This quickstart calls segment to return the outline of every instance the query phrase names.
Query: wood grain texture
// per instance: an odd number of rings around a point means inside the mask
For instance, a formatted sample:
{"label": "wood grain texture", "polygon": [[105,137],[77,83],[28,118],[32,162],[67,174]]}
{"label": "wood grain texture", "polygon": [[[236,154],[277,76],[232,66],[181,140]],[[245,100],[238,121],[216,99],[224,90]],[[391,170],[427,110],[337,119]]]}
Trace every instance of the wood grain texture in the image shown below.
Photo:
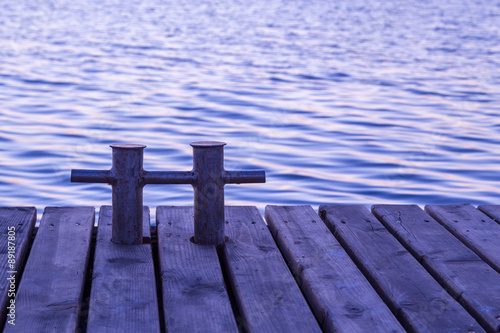
{"label": "wood grain texture", "polygon": [[500,328],[500,281],[500,275],[436,221],[416,205],[378,205],[371,208],[374,214],[422,264],[434,277],[442,285],[469,311],[487,331],[498,332]]}
{"label": "wood grain texture", "polygon": [[[28,250],[30,239],[33,233],[37,215],[35,207],[28,207],[12,208],[2,207],[0,210],[0,269],[0,296],[0,328],[5,323],[9,298],[9,286],[7,278],[13,275],[17,283],[21,278],[21,271],[26,261],[26,257]],[[11,247],[13,242],[15,249],[15,261],[12,268],[9,264],[9,244]],[[11,241],[8,240],[9,234],[9,230],[13,230],[15,240]]]}
{"label": "wood grain texture", "polygon": [[168,332],[239,332],[233,313],[229,297],[225,288],[223,276],[215,246],[194,244],[189,240],[194,234],[193,207],[174,207],[160,206],[156,210],[159,256],[163,288],[163,303],[165,315],[165,320]]}
{"label": "wood grain texture", "polygon": [[310,206],[266,206],[266,220],[273,235],[281,251],[321,325],[325,332],[379,332],[383,333],[392,332],[405,332],[397,320],[323,222]]}
{"label": "wood grain texture", "polygon": [[224,247],[223,261],[228,273],[228,278],[235,296],[241,316],[240,322],[248,332],[321,332],[320,328],[315,318],[275,243],[271,234],[256,207],[226,207],[225,213],[226,219],[226,236],[229,238]]}
{"label": "wood grain texture", "polygon": [[426,205],[425,210],[429,214],[472,250],[500,274],[500,225],[478,209],[469,204],[459,204],[457,205]]}
{"label": "wood grain texture", "polygon": [[478,208],[480,210],[491,218],[491,219],[500,224],[500,205],[479,205]]}
{"label": "wood grain texture", "polygon": [[15,326],[6,324],[4,332],[76,332],[90,248],[91,234],[95,216],[93,207],[47,207],[44,213],[25,268],[16,298],[16,321]]}
{"label": "wood grain texture", "polygon": [[[116,244],[111,242],[112,234],[112,206],[102,206],[100,210],[94,262],[87,331],[92,332],[159,332],[159,315],[151,244],[127,245]],[[150,237],[149,208],[144,207],[143,218],[143,237]]]}
{"label": "wood grain texture", "polygon": [[466,310],[447,293],[419,263],[382,225],[364,206],[358,205],[351,206],[320,206],[320,215],[343,246],[394,313],[398,314],[398,318],[409,332],[466,332],[469,327],[478,327],[476,321],[468,314]]}

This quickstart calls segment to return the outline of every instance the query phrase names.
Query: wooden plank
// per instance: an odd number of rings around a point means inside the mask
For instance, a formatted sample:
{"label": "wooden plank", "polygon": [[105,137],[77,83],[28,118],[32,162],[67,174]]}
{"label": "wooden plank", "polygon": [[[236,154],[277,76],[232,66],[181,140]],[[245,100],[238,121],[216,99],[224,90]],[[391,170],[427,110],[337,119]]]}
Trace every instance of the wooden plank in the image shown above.
{"label": "wooden plank", "polygon": [[[102,206],[100,210],[94,262],[87,329],[88,332],[160,332],[158,307],[152,250],[150,242],[137,245],[119,245],[111,242],[112,230],[112,206]],[[150,237],[149,208],[144,206],[143,219],[143,232],[144,238]]]}
{"label": "wooden plank", "polygon": [[364,206],[358,205],[351,206],[320,206],[320,215],[343,246],[394,313],[396,313],[407,331],[418,332],[461,332],[470,327],[479,327],[476,322],[459,303],[454,300],[432,277],[418,262],[381,224]]}
{"label": "wooden plank", "polygon": [[378,205],[372,207],[373,213],[423,265],[434,277],[442,285],[466,308],[487,331],[496,332],[500,331],[500,275],[436,221],[416,205]]}
{"label": "wooden plank", "polygon": [[405,332],[400,324],[332,234],[310,206],[266,206],[266,220],[273,235],[279,247],[322,327],[325,332]]}
{"label": "wooden plank", "polygon": [[215,246],[193,244],[190,239],[194,234],[193,207],[174,207],[160,206],[156,210],[157,222],[159,258],[160,262],[163,288],[163,303],[165,315],[165,320],[168,332],[239,332],[229,298],[224,283],[223,276]]}
{"label": "wooden plank", "polygon": [[479,205],[478,208],[480,210],[491,218],[491,219],[500,224],[500,205]]}
{"label": "wooden plank", "polygon": [[500,225],[483,213],[469,204],[458,204],[456,205],[428,205],[424,208],[428,213],[471,249],[480,257],[497,271],[500,273]]}
{"label": "wooden plank", "polygon": [[291,273],[256,207],[226,207],[226,235],[228,239],[223,248],[223,262],[227,271],[228,280],[234,293],[241,317],[241,323],[247,332],[322,332],[315,318]]}
{"label": "wooden plank", "polygon": [[15,326],[7,324],[3,332],[73,332],[77,330],[80,309],[89,255],[92,229],[95,215],[93,207],[47,207],[41,220],[20,284],[16,298],[16,319]]}
{"label": "wooden plank", "polygon": [[[21,272],[25,262],[26,262],[30,239],[33,233],[36,220],[36,207],[31,207],[13,208],[1,207],[0,212],[0,241],[0,329],[5,323],[6,319],[11,321],[11,323],[16,323],[11,319],[15,319],[15,309],[7,309],[7,306],[11,307],[10,300],[15,294],[14,284],[20,281],[21,277]],[[11,316],[7,318],[7,312],[10,312]],[[11,280],[13,283],[11,289]]]}

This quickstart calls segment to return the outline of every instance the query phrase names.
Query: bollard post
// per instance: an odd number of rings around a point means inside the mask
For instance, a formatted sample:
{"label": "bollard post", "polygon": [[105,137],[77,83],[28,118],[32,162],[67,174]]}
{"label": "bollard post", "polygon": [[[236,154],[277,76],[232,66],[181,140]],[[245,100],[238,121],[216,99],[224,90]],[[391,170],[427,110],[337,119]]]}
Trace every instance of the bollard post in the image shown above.
{"label": "bollard post", "polygon": [[192,184],[194,191],[194,218],[195,228],[194,243],[201,244],[219,245],[225,242],[224,229],[225,225],[224,210],[224,185],[231,183],[252,183],[265,182],[265,174],[264,170],[230,171],[224,170],[224,160],[223,147],[227,144],[223,142],[209,141],[191,142],[193,149],[193,169],[189,171],[147,171],[143,169],[143,151],[146,146],[134,144],[113,144],[113,162],[111,170],[72,170],[71,177],[71,182],[109,183],[112,187],[112,203],[113,207],[112,226],[112,242],[120,244],[142,244],[142,237],[143,187],[147,184]]}
{"label": "bollard post", "polygon": [[71,177],[71,182],[102,183],[107,183],[112,185],[112,242],[119,244],[142,244],[143,240],[143,231],[142,227],[143,215],[143,183],[141,177],[143,171],[143,151],[146,146],[134,144],[114,144],[109,146],[112,148],[112,166],[111,170],[72,170]]}
{"label": "bollard post", "polygon": [[196,175],[196,179],[193,184],[194,194],[194,242],[200,244],[220,244],[224,243],[224,228],[225,224],[224,205],[224,187],[225,183],[224,174],[224,165],[223,148],[226,143],[218,142],[192,142],[193,152],[193,170]]}
{"label": "bollard post", "polygon": [[111,183],[112,187],[112,242],[120,244],[142,244],[143,240],[143,189],[144,185],[142,180],[143,164],[143,151],[146,146],[142,145],[126,144],[113,144],[111,147],[113,151],[112,158],[112,167],[110,171],[113,178]]}

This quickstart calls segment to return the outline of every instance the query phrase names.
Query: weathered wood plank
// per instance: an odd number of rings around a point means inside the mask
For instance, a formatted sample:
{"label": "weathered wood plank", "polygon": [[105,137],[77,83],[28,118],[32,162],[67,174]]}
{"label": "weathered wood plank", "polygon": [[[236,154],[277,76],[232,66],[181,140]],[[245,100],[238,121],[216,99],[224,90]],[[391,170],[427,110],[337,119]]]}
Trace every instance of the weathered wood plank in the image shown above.
{"label": "weathered wood plank", "polygon": [[436,221],[416,205],[378,205],[372,207],[373,213],[423,265],[434,277],[438,281],[470,312],[486,330],[497,333],[500,329],[500,281],[500,275]]}
{"label": "weathered wood plank", "polygon": [[266,206],[266,220],[277,243],[302,290],[314,311],[317,318],[325,332],[405,332],[400,324],[332,234],[310,206]]}
{"label": "weathered wood plank", "polygon": [[[159,317],[151,243],[135,245],[123,245],[112,243],[112,206],[102,206],[100,210],[94,262],[87,329],[88,332],[160,332]],[[150,237],[149,208],[144,206],[143,219],[143,234],[144,238]]]}
{"label": "weathered wood plank", "polygon": [[77,327],[90,248],[91,236],[95,216],[93,207],[47,207],[44,213],[25,268],[16,298],[16,319],[15,326],[6,324],[4,332],[75,332]]}
{"label": "weathered wood plank", "polygon": [[[0,210],[0,282],[0,329],[4,324],[7,319],[15,319],[15,315],[14,310],[7,309],[7,305],[12,308],[10,304],[10,298],[15,292],[15,288],[10,288],[10,280],[14,283],[19,282],[22,268],[26,260],[30,239],[32,235],[36,221],[36,207],[9,208],[3,207]],[[7,318],[7,313],[11,310],[11,318]]]}
{"label": "weathered wood plank", "polygon": [[320,206],[320,215],[333,233],[379,293],[407,330],[413,332],[462,332],[471,326],[478,327],[476,321],[469,315],[465,309],[448,294],[417,261],[381,224],[364,206],[358,205],[351,206]]}
{"label": "weathered wood plank", "polygon": [[480,210],[487,215],[496,222],[500,224],[500,205],[479,205],[478,208]]}
{"label": "weathered wood plank", "polygon": [[456,205],[428,205],[424,208],[428,213],[452,233],[456,237],[476,253],[480,257],[497,271],[500,273],[500,225],[483,213],[469,204],[458,204]]}
{"label": "weathered wood plank", "polygon": [[174,207],[160,206],[156,212],[157,220],[158,246],[163,288],[163,298],[166,327],[169,332],[239,332],[224,283],[223,276],[215,246],[193,244],[190,239],[194,234],[193,207]]}
{"label": "weathered wood plank", "polygon": [[223,262],[228,273],[228,277],[238,305],[241,317],[241,323],[247,332],[321,332],[320,328],[283,258],[256,207],[226,207],[226,235],[228,239],[223,248]]}

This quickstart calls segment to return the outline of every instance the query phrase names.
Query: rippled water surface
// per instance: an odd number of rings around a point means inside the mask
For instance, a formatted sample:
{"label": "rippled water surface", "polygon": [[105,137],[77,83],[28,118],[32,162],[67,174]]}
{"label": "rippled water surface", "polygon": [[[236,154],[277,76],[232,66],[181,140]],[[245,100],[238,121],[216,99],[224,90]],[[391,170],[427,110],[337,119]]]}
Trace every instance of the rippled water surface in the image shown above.
{"label": "rippled water surface", "polygon": [[[3,0],[0,4],[0,71],[1,155],[0,187],[1,205],[33,205],[38,206],[111,204],[111,190],[106,184],[72,184],[69,180],[71,168],[109,169],[111,161],[110,143],[129,142],[145,144],[145,169],[150,170],[190,170],[192,165],[191,140],[225,140],[226,169],[266,169],[268,180],[266,184],[226,185],[226,203],[263,206],[267,204],[380,203],[499,203],[500,193],[500,2],[496,0],[410,1],[340,0],[262,0],[118,1],[114,0],[52,1]],[[191,205],[193,193],[189,185],[148,185],[145,189],[145,205]]]}

